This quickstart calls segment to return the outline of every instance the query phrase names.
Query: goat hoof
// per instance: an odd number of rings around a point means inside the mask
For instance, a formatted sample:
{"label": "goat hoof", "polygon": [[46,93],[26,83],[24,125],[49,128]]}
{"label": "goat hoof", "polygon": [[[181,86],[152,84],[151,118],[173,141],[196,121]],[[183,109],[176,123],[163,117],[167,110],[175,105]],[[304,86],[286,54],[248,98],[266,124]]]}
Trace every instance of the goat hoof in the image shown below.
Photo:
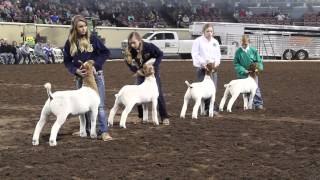
{"label": "goat hoof", "polygon": [[231,110],[227,110],[227,112],[231,113],[232,111]]}
{"label": "goat hoof", "polygon": [[85,131],[84,133],[80,133],[80,137],[84,137],[83,138],[87,137],[87,133]]}
{"label": "goat hoof", "polygon": [[219,111],[222,112],[223,112],[223,109],[220,108]]}
{"label": "goat hoof", "polygon": [[120,128],[126,129],[126,126],[121,126],[120,124]]}
{"label": "goat hoof", "polygon": [[180,116],[180,118],[185,119],[185,116]]}
{"label": "goat hoof", "polygon": [[97,134],[92,134],[90,135],[91,139],[96,139],[97,138]]}
{"label": "goat hoof", "polygon": [[58,143],[54,140],[50,140],[49,143],[50,146],[56,146],[57,144]]}
{"label": "goat hoof", "polygon": [[192,119],[197,119],[197,116],[192,116]]}
{"label": "goat hoof", "polygon": [[33,146],[38,146],[39,145],[39,141],[37,140],[33,140],[32,142]]}

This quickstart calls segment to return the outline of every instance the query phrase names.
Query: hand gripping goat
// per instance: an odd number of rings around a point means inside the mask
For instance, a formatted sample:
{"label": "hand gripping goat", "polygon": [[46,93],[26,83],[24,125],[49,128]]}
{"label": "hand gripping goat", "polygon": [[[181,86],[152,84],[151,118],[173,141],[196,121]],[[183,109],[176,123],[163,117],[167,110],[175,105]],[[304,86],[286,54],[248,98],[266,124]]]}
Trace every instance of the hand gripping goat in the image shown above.
{"label": "hand gripping goat", "polygon": [[199,107],[201,106],[201,115],[205,115],[205,107],[204,100],[210,98],[209,115],[209,117],[213,117],[214,111],[214,105],[216,93],[216,88],[212,79],[211,78],[212,73],[215,71],[214,68],[214,64],[210,63],[205,66],[206,72],[206,74],[203,81],[195,83],[189,84],[189,82],[185,81],[188,87],[184,97],[184,101],[180,116],[181,118],[185,118],[185,116],[187,109],[188,104],[191,98],[192,99],[196,102],[195,103],[192,113],[192,118],[197,120]]}
{"label": "hand gripping goat", "polygon": [[[249,71],[249,75],[247,78],[243,79],[232,80],[229,84],[225,84],[224,86],[226,89],[224,93],[224,95],[220,103],[219,108],[220,111],[223,111],[224,105],[229,94],[232,96],[227,106],[227,110],[228,112],[232,112],[232,107],[235,101],[240,94],[241,93],[243,93],[244,110],[251,109],[253,108],[253,100],[258,86],[255,80],[255,78],[258,72],[257,65],[253,63],[249,66],[248,73]],[[250,94],[249,101],[248,98],[248,94]]]}
{"label": "hand gripping goat", "polygon": [[39,145],[39,139],[40,133],[48,118],[51,113],[55,115],[57,118],[51,130],[49,142],[49,146],[56,146],[57,144],[56,140],[59,129],[70,115],[79,115],[80,121],[80,136],[85,137],[87,136],[85,128],[85,118],[84,113],[91,112],[90,121],[91,119],[91,130],[90,134],[91,138],[97,138],[96,129],[96,122],[100,100],[97,87],[94,76],[94,72],[93,63],[95,63],[91,60],[84,63],[81,67],[86,69],[88,74],[87,76],[83,78],[83,85],[80,89],[76,90],[62,91],[58,91],[54,93],[51,92],[51,84],[46,82],[45,86],[49,97],[42,109],[41,116],[36,126],[33,136],[32,145]]}
{"label": "hand gripping goat", "polygon": [[113,126],[114,117],[116,112],[122,103],[125,107],[125,108],[121,115],[120,123],[120,127],[126,128],[126,120],[128,115],[132,109],[136,104],[142,104],[143,110],[143,122],[148,122],[148,114],[147,103],[152,102],[152,118],[155,125],[159,125],[157,111],[158,98],[159,94],[158,88],[154,74],[153,64],[155,61],[154,59],[150,59],[143,67],[143,72],[145,76],[145,79],[143,83],[139,85],[127,85],[121,88],[118,94],[115,95],[116,99],[114,105],[109,114],[108,122],[109,126]]}

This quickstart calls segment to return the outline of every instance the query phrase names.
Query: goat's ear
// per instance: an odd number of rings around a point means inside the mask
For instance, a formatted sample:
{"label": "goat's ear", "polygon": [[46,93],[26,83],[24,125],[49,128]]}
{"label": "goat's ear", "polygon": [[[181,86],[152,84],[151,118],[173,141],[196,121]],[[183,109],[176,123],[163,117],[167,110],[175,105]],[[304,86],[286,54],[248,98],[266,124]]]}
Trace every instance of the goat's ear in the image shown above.
{"label": "goat's ear", "polygon": [[153,65],[155,63],[156,59],[154,58],[153,58],[149,60],[144,64],[149,65]]}

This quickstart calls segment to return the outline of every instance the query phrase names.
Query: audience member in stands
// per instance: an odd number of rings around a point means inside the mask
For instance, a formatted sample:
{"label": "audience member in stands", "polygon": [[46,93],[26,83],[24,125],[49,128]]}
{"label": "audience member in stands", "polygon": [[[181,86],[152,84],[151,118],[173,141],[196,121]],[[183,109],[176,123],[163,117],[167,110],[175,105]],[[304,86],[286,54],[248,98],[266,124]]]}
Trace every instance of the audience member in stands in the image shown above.
{"label": "audience member in stands", "polygon": [[19,64],[21,59],[21,53],[18,45],[16,41],[13,41],[12,44],[11,49],[13,50],[11,50],[14,56],[15,62],[14,60],[14,64]]}
{"label": "audience member in stands", "polygon": [[21,48],[20,46],[20,50],[23,60],[23,64],[27,64],[26,59],[27,57],[29,61],[28,64],[32,64],[32,61],[30,55],[30,49],[29,44],[25,43]]}
{"label": "audience member in stands", "polygon": [[48,64],[49,60],[47,55],[45,53],[43,48],[43,44],[39,42],[37,42],[34,48],[34,55],[38,57],[39,58],[40,58],[44,59],[46,64]]}
{"label": "audience member in stands", "polygon": [[43,48],[44,52],[48,58],[48,61],[50,57],[51,59],[51,61],[54,65],[55,63],[54,51],[50,43],[46,43],[48,44],[45,44]]}

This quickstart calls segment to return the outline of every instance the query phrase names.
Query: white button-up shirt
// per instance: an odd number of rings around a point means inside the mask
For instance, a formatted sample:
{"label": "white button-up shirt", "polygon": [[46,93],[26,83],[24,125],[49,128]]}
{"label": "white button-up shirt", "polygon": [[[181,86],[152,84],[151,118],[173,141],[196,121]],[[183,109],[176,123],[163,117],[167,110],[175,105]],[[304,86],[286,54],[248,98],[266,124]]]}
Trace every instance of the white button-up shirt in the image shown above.
{"label": "white button-up shirt", "polygon": [[243,51],[247,53],[249,49],[249,45],[244,49],[242,46],[241,48]]}
{"label": "white button-up shirt", "polygon": [[214,63],[216,67],[220,65],[221,55],[220,46],[218,41],[212,37],[210,41],[208,41],[203,35],[199,37],[193,42],[192,51],[193,65],[196,67],[202,67],[207,64],[210,63]]}

